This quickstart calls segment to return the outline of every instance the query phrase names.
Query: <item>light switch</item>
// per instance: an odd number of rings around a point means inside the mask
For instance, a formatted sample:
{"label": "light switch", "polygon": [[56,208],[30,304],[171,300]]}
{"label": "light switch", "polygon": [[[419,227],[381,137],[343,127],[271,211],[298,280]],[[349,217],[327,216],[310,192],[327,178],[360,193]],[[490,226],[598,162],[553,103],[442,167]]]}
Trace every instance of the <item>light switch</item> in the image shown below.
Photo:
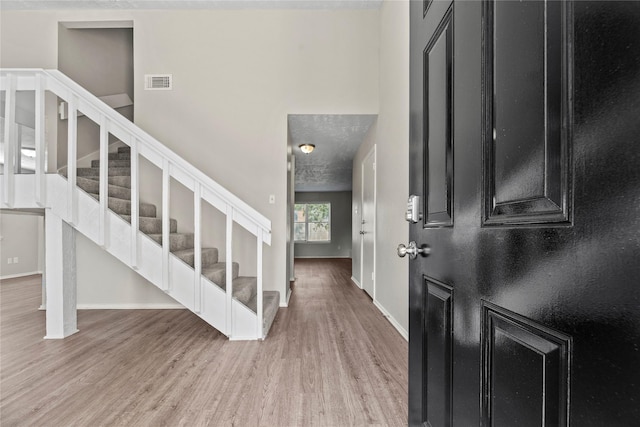
{"label": "light switch", "polygon": [[269,195],[269,204],[275,204],[275,195],[271,194],[273,195]]}

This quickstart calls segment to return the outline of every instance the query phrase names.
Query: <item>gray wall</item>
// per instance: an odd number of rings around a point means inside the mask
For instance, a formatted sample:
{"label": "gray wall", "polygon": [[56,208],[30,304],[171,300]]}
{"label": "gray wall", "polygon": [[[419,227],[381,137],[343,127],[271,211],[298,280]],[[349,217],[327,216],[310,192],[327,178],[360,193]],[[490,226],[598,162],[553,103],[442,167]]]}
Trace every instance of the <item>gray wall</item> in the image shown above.
{"label": "gray wall", "polygon": [[294,254],[296,258],[331,257],[343,257],[347,258],[351,257],[351,236],[352,232],[351,217],[351,210],[352,192],[295,192],[295,199],[296,203],[307,202],[331,202],[331,243],[295,243]]}
{"label": "gray wall", "polygon": [[[43,257],[44,253],[43,248],[43,216],[3,210],[0,214],[0,278],[15,277],[42,272]],[[6,259],[18,257],[18,263],[8,263]]]}

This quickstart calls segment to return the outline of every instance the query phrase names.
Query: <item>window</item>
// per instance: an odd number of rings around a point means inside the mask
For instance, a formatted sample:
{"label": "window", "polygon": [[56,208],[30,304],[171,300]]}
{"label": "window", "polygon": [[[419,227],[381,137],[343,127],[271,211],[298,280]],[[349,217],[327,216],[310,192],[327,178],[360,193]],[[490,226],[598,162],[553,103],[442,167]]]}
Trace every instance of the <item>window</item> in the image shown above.
{"label": "window", "polygon": [[330,225],[331,211],[331,207],[330,203],[295,203],[294,220],[294,233],[296,242],[331,242],[331,229]]}

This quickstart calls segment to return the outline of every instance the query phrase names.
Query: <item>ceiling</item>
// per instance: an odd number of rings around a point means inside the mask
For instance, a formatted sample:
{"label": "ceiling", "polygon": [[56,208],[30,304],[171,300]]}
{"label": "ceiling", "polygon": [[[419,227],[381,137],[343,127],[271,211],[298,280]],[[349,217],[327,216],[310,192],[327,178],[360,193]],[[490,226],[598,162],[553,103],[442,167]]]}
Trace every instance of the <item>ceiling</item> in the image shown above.
{"label": "ceiling", "polygon": [[[376,119],[377,115],[289,115],[288,122],[292,151],[295,156],[295,191],[304,192],[352,191],[352,166],[354,157],[359,147],[363,141],[370,127]],[[315,150],[310,154],[303,154],[298,146],[304,143],[310,143],[316,146]]]}
{"label": "ceiling", "polygon": [[380,7],[382,0],[0,0],[0,8],[8,10],[15,9],[23,10],[40,9],[376,9]]}

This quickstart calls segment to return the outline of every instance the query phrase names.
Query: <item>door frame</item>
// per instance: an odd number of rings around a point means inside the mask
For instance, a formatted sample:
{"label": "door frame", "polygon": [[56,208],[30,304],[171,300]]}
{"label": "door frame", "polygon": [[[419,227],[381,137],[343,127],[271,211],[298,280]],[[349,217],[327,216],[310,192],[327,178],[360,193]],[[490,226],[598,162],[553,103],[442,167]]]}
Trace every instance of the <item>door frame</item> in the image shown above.
{"label": "door frame", "polygon": [[[373,172],[372,176],[373,186],[373,212],[372,229],[371,233],[373,234],[373,275],[371,279],[373,283],[371,296],[374,302],[376,299],[376,283],[377,279],[376,258],[377,254],[376,235],[377,194],[377,174],[376,167],[377,157],[376,144],[373,145],[369,152],[366,154],[361,163],[361,198],[360,205],[361,211],[360,220],[360,227],[362,231],[362,221],[364,214],[365,163],[373,156]],[[365,280],[364,271],[364,235],[361,233],[360,240],[360,273],[361,287],[364,291],[365,287],[364,284]]]}

